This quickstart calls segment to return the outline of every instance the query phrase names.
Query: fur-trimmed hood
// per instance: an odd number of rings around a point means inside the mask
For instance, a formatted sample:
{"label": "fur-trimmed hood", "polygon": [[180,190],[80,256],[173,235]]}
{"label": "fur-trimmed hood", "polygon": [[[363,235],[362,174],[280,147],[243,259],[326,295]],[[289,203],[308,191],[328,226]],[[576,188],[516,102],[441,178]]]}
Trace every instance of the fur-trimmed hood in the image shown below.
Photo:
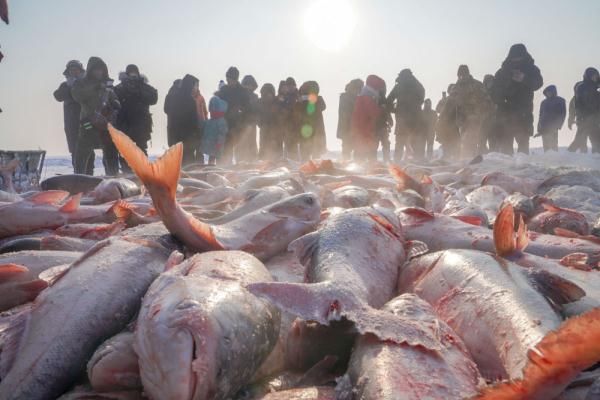
{"label": "fur-trimmed hood", "polygon": [[[126,72],[122,71],[119,74],[119,80],[122,82],[124,82],[130,79],[131,79],[127,74]],[[140,74],[140,78],[142,79],[144,83],[148,84],[148,80],[146,76],[144,74]]]}

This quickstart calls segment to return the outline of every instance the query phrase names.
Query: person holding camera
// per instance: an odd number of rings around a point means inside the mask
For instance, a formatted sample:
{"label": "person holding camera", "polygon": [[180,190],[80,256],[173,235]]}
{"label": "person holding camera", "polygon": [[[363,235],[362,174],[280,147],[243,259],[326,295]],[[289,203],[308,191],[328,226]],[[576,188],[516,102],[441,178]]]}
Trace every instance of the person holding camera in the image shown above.
{"label": "person holding camera", "polygon": [[103,152],[103,162],[106,175],[116,176],[119,171],[118,152],[112,141],[108,132],[108,123],[115,123],[117,113],[120,108],[120,104],[112,86],[113,81],[109,77],[107,65],[98,57],[90,57],[87,66],[85,76],[74,84],[71,93],[75,101],[81,105],[79,136],[77,144],[75,160],[75,173],[88,175],[90,170],[93,174],[93,153],[95,148],[101,148]]}
{"label": "person holding camera", "polygon": [[[147,155],[147,143],[150,139],[153,125],[152,116],[149,110],[150,106],[155,105],[158,99],[158,93],[156,89],[148,84],[148,80],[145,76],[140,74],[139,69],[136,65],[131,64],[126,67],[126,71],[119,74],[120,83],[116,86],[114,90],[120,103],[121,107],[116,120],[116,127],[130,137],[143,152]],[[124,172],[131,172],[130,168],[122,157],[119,157],[121,167]]]}

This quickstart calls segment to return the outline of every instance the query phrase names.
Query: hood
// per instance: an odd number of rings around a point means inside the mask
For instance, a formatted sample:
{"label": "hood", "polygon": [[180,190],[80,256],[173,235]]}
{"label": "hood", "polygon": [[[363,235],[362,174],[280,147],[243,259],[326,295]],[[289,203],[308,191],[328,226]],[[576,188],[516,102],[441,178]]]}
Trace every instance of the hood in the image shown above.
{"label": "hood", "polygon": [[364,85],[364,82],[360,79],[354,79],[348,83],[345,87],[345,92],[348,93],[355,95],[360,92],[360,91]]}
{"label": "hood", "polygon": [[507,56],[504,62],[503,61],[503,66],[513,63],[515,58],[520,58],[519,63],[529,63],[533,64],[534,62],[533,58],[528,52],[527,47],[523,44],[516,44],[511,47]]}
{"label": "hood", "polygon": [[318,95],[320,90],[318,83],[315,81],[307,81],[302,84],[299,90],[301,96],[302,95],[306,95],[313,94]]}
{"label": "hood", "polygon": [[366,85],[370,87],[376,91],[381,93],[385,92],[386,88],[386,84],[384,80],[383,79],[376,75],[369,75],[366,80]]}
{"label": "hood", "polygon": [[188,74],[186,74],[182,80],[181,83],[181,93],[191,95],[192,93],[193,88],[196,83],[199,83],[199,81],[195,76]]}
{"label": "hood", "polygon": [[252,75],[245,75],[241,82],[241,85],[247,88],[252,92],[254,92],[258,87],[258,85],[255,79]]}
{"label": "hood", "polygon": [[79,68],[82,72],[85,72],[85,70],[82,63],[78,60],[72,60],[68,62],[63,73],[64,77],[68,76],[68,71],[71,67],[75,67]]}
{"label": "hood", "polygon": [[[131,79],[133,79],[128,76],[127,72],[121,71],[119,74],[119,80],[122,82],[124,82]],[[148,83],[148,80],[146,76],[142,74],[140,74],[138,79],[142,79],[144,83]]]}
{"label": "hood", "polygon": [[208,107],[210,113],[223,113],[227,112],[228,107],[228,103],[217,96],[214,96],[210,99]]}
{"label": "hood", "polygon": [[103,69],[103,80],[108,80],[110,79],[107,66],[106,64],[101,58],[97,57],[90,57],[87,64],[86,71],[90,72],[98,67]]}
{"label": "hood", "polygon": [[552,95],[557,96],[557,89],[555,85],[549,85],[543,90],[543,94],[546,96],[548,96]]}
{"label": "hood", "polygon": [[595,75],[599,75],[599,73],[597,69],[593,67],[590,67],[585,70],[583,78],[586,81],[591,81],[593,76]]}

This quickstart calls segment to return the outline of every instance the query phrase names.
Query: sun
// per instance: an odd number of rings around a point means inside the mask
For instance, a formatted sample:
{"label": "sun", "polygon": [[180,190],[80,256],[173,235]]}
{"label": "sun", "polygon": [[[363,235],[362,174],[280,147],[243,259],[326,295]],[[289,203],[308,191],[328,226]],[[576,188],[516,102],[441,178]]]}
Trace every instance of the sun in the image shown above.
{"label": "sun", "polygon": [[346,0],[316,0],[307,8],[304,20],[304,26],[305,32],[309,39],[319,48],[323,50],[335,52],[341,50],[349,41],[355,26],[356,21],[354,11],[351,4]]}

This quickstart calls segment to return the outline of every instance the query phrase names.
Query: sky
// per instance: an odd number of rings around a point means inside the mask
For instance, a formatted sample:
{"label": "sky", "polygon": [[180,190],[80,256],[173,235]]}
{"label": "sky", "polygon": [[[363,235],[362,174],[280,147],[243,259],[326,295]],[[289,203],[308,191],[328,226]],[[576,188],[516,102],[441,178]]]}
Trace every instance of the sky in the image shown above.
{"label": "sky", "polygon": [[[329,150],[338,150],[341,144],[335,137],[339,94],[350,79],[376,74],[385,79],[390,89],[400,69],[410,68],[423,85],[435,105],[448,84],[455,81],[458,64],[468,64],[475,78],[497,71],[512,44],[524,42],[541,70],[545,84],[556,84],[561,95],[569,101],[575,84],[589,65],[599,67],[598,57],[600,1],[485,0],[421,1],[385,0],[222,0],[218,1],[180,0],[78,0],[9,0],[10,25],[0,24],[0,47],[5,56],[0,68],[0,150],[45,149],[52,155],[68,154],[64,136],[61,104],[51,96],[63,79],[62,74],[67,60],[78,59],[85,64],[91,55],[105,59],[114,80],[128,63],[136,63],[159,92],[159,103],[153,107],[154,129],[150,152],[161,153],[166,147],[166,119],[163,109],[164,97],[174,80],[189,72],[199,78],[202,93],[208,99],[229,66],[237,65],[242,75],[252,74],[260,85],[270,82],[277,86],[280,80],[292,75],[299,84],[307,80],[318,80],[327,106],[325,118]],[[560,134],[560,145],[567,145],[575,134],[564,127]],[[543,97],[540,89],[535,96],[535,114]],[[541,146],[541,139],[532,139],[532,146]]]}

